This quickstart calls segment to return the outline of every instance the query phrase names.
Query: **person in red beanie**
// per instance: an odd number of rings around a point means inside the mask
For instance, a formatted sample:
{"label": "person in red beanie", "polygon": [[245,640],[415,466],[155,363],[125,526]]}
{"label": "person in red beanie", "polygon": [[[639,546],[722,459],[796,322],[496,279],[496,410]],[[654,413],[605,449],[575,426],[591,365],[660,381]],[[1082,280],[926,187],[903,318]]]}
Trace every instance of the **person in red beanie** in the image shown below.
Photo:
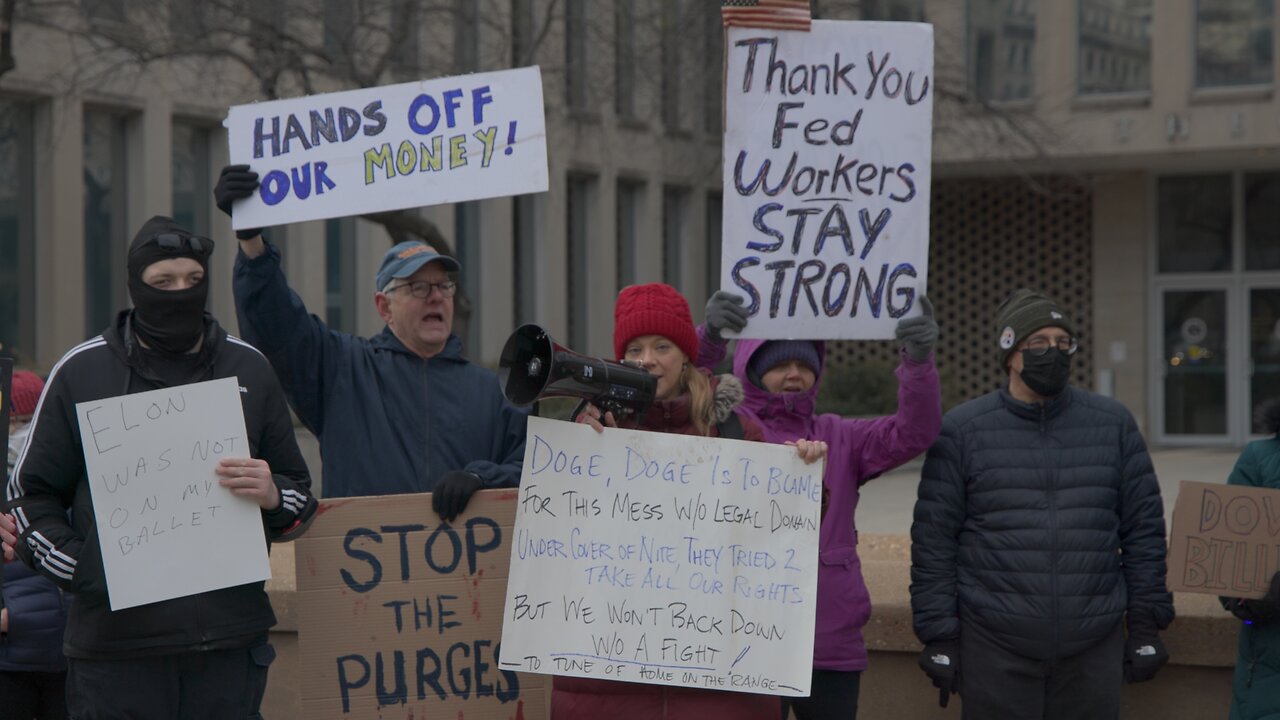
{"label": "person in red beanie", "polygon": [[[66,622],[66,602],[62,592],[55,584],[19,562],[8,562],[0,570],[0,674],[0,695],[6,708],[0,716],[40,720],[59,720],[67,716],[65,697],[66,659],[62,652],[61,641]],[[8,447],[8,469],[12,469],[29,433],[30,424],[45,384],[38,374],[25,370],[15,370],[12,377],[10,392],[10,431]]]}
{"label": "person in red beanie", "polygon": [[[696,365],[699,342],[686,299],[670,285],[656,283],[623,288],[615,305],[614,351],[617,359],[640,366],[657,378],[656,400],[641,417],[616,418],[588,403],[575,420],[603,432],[603,427],[622,427],[659,432],[765,442],[760,425],[736,410],[745,395],[740,381],[731,374],[717,377]],[[563,676],[554,676],[551,715],[558,720],[593,720],[606,717],[612,720],[708,720],[712,718],[733,718],[737,720],[778,720],[781,708],[777,696]],[[794,444],[800,457],[810,463],[826,456],[826,443],[802,440]]]}

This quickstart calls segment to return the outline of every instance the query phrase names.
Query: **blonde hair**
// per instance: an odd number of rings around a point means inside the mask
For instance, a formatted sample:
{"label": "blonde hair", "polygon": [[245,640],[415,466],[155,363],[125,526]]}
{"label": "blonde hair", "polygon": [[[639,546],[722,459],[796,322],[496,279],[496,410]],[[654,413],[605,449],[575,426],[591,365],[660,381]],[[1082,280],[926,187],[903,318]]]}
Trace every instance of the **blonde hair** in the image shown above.
{"label": "blonde hair", "polygon": [[691,363],[686,362],[681,373],[680,384],[682,391],[688,392],[690,396],[690,418],[698,435],[707,436],[711,426],[715,424],[715,409],[714,396],[709,378]]}

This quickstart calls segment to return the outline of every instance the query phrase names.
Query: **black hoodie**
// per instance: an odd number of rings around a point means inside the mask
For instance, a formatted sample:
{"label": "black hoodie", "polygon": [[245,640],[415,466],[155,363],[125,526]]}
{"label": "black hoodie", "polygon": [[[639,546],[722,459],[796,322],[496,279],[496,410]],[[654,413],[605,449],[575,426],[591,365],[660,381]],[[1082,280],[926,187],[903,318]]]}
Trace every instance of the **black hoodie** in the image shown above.
{"label": "black hoodie", "polygon": [[[139,352],[128,331],[130,311],[122,311],[108,330],[72,349],[54,366],[32,424],[30,441],[17,463],[5,493],[19,525],[18,555],[29,565],[74,595],[63,647],[68,657],[110,659],[245,646],[260,638],[276,621],[262,581],[111,612],[76,414],[77,403],[158,389],[165,384],[139,364]],[[293,539],[315,513],[316,503],[310,492],[310,477],[298,447],[282,389],[265,358],[241,340],[230,336],[209,316],[201,356],[189,382],[234,377],[239,381],[251,456],[268,461],[283,501],[275,511],[263,512],[264,533],[269,540]]]}

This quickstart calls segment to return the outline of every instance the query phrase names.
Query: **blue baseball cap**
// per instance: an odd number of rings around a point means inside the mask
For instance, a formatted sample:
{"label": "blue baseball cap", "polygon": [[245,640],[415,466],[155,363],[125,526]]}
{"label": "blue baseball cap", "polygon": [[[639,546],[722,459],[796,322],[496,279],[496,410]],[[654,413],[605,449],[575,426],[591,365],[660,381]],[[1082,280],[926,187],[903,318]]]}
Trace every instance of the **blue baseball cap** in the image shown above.
{"label": "blue baseball cap", "polygon": [[384,256],[376,276],[376,290],[381,291],[387,287],[393,279],[399,279],[409,277],[429,262],[438,261],[447,272],[460,272],[460,264],[452,257],[439,254],[432,246],[418,240],[411,240],[399,243],[390,249]]}

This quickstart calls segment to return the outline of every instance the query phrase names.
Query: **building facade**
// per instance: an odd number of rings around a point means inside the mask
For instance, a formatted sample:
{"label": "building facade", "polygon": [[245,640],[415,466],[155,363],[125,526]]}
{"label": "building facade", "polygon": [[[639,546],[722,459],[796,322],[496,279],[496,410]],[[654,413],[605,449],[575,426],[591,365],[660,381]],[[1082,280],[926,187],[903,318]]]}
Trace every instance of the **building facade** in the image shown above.
{"label": "building facade", "polygon": [[[1273,3],[1268,0],[824,0],[813,3],[820,18],[918,20],[934,23],[937,47],[930,293],[942,316],[939,362],[951,402],[989,390],[999,382],[993,312],[1006,293],[1026,284],[1056,295],[1075,313],[1082,345],[1075,380],[1124,401],[1156,444],[1240,444],[1254,433],[1252,409],[1280,392],[1280,137]],[[461,328],[471,357],[493,365],[509,332],[524,321],[542,323],[560,342],[592,355],[610,353],[613,298],[626,284],[663,280],[683,290],[697,314],[717,277],[720,250],[722,41],[717,4],[706,0],[514,0],[498,3],[310,0],[305,9],[284,1],[263,4],[264,22],[316,40],[313,50],[338,77],[353,35],[382,21],[394,50],[378,82],[533,64],[543,67],[551,189],[547,193],[420,209],[456,247],[468,316]],[[263,68],[190,52],[218,4],[175,0],[85,0],[56,21],[17,14],[12,34],[15,67],[0,78],[0,351],[45,372],[67,348],[100,330],[125,302],[124,255],[132,231],[152,214],[168,214],[217,240],[211,310],[234,327],[230,280],[235,244],[228,220],[213,207],[211,188],[227,156],[223,119],[228,106],[263,98]],[[271,229],[270,236],[284,247],[286,273],[313,313],[342,330],[371,335],[382,327],[373,306],[373,274],[389,239],[380,224],[347,218]],[[831,351],[835,365],[889,365],[894,357],[889,343],[840,343]],[[144,37],[161,25],[145,69],[131,55],[90,43],[97,33]],[[266,57],[260,30],[245,26],[242,45]],[[313,91],[342,88],[341,80],[320,81]]]}

